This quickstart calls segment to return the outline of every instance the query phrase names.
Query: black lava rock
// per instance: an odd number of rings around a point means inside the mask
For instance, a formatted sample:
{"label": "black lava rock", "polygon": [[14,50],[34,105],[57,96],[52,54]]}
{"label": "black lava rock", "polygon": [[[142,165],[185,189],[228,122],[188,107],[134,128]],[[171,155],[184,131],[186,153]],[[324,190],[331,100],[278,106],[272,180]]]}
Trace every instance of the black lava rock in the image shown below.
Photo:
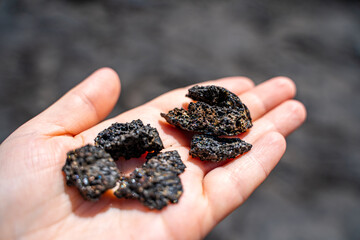
{"label": "black lava rock", "polygon": [[97,201],[106,190],[113,188],[120,177],[120,175],[116,165],[111,156],[102,149],[98,147],[90,145],[85,146],[68,152],[66,162],[62,169],[66,175],[66,182],[68,186],[76,186],[85,200]]}
{"label": "black lava rock", "polygon": [[199,101],[210,104],[210,105],[215,106],[230,108],[240,111],[245,111],[247,117],[249,122],[249,126],[252,127],[250,113],[247,107],[240,99],[237,95],[222,87],[213,85],[205,86],[200,86],[196,85],[188,90],[188,94],[186,96],[194,100]]}
{"label": "black lava rock", "polygon": [[205,135],[194,135],[191,142],[191,148],[189,153],[193,158],[198,158],[203,161],[208,161],[217,162],[222,161],[228,159],[234,158],[248,151],[252,148],[252,145],[238,138],[221,138],[213,136]]}
{"label": "black lava rock", "polygon": [[141,168],[137,168],[128,176],[121,177],[119,188],[115,191],[115,195],[119,198],[137,199],[151,209],[157,209],[159,210],[171,203],[177,203],[183,192],[181,181],[178,175],[184,171],[185,167],[177,151],[172,151],[168,152],[162,153],[149,159]]}
{"label": "black lava rock", "polygon": [[106,152],[110,153],[112,157],[116,160],[120,157],[127,159],[139,157],[146,152],[153,152],[157,153],[161,151],[164,147],[157,130],[149,125],[144,125],[141,120],[134,120],[130,123],[114,123],[108,128],[99,133],[95,140],[95,145],[103,148]]}
{"label": "black lava rock", "polygon": [[188,90],[188,94],[186,96],[194,100],[203,102],[207,103],[211,105],[215,105],[223,107],[234,108],[242,108],[243,104],[238,96],[226,89],[222,87],[213,85],[207,86],[200,86],[196,85]]}
{"label": "black lava rock", "polygon": [[241,110],[217,106],[213,106],[203,102],[198,102],[194,103],[189,103],[188,110],[176,108],[168,112],[167,114],[161,113],[161,116],[165,118],[167,122],[184,130],[218,136],[223,135],[236,135],[246,131],[248,128],[252,127],[251,119],[249,119],[245,110]]}

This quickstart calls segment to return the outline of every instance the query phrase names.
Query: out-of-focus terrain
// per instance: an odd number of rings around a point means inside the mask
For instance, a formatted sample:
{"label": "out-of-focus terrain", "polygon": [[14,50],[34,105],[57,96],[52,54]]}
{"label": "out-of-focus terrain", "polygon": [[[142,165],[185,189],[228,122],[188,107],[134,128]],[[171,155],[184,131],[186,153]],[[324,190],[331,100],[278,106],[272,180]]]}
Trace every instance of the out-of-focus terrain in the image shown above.
{"label": "out-of-focus terrain", "polygon": [[41,0],[1,0],[0,8],[0,142],[20,125],[43,110],[97,68],[107,66],[114,68],[119,74],[122,81],[122,94],[112,116],[139,105],[169,90],[194,83],[231,75],[244,75],[259,83],[274,76],[283,75],[291,77],[298,86],[297,98],[305,104],[308,110],[308,119],[304,126],[288,137],[288,149],[282,160],[268,179],[250,198],[247,202],[222,222],[208,235],[206,239],[262,239],[275,240],[360,239],[360,5],[359,1],[288,1],[284,0],[264,1],[229,0],[225,1],[106,0],[49,1]]}

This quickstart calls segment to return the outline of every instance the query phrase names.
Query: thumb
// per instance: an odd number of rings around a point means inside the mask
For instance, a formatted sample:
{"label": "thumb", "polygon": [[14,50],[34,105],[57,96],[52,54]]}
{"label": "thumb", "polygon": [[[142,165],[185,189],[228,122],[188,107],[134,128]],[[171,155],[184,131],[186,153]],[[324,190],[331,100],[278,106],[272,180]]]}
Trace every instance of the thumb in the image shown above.
{"label": "thumb", "polygon": [[116,103],[120,93],[120,81],[115,71],[109,68],[103,68],[96,71],[86,79],[67,93],[46,110],[27,123],[38,130],[41,134],[54,135],[52,136],[63,135],[70,135],[74,136],[83,131],[93,126],[105,118],[112,110]]}

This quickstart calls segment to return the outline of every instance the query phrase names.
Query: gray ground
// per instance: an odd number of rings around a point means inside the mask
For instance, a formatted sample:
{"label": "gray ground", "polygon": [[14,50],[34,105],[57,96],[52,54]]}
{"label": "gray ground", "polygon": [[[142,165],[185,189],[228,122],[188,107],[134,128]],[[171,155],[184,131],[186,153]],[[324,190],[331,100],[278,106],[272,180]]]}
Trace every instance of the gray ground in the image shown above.
{"label": "gray ground", "polygon": [[360,3],[356,1],[296,1],[276,0],[230,1],[115,0],[79,1],[1,0],[0,8],[0,142],[21,124],[40,112],[95,69],[104,66],[114,67],[122,79],[122,96],[112,115],[139,105],[168,90],[193,83],[230,75],[245,75],[259,83],[273,76],[284,75],[292,77],[298,86],[298,99],[304,102],[308,110],[308,120],[304,126],[288,138],[288,150],[281,162],[268,179],[245,204],[227,218],[208,235],[207,239],[307,239],[311,240],[360,239],[360,108]]}

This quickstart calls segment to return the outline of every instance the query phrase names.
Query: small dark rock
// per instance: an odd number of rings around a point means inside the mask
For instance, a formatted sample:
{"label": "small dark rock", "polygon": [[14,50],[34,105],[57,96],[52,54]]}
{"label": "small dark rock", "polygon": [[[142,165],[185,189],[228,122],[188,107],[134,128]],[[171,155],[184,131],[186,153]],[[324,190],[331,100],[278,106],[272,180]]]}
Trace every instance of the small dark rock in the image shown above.
{"label": "small dark rock", "polygon": [[223,135],[236,135],[246,131],[248,128],[252,127],[251,119],[249,119],[247,111],[244,109],[242,110],[216,106],[213,106],[203,102],[198,102],[194,103],[189,103],[188,110],[176,108],[168,112],[167,114],[161,113],[161,116],[165,118],[167,122],[184,130],[218,136]]}
{"label": "small dark rock", "polygon": [[188,90],[188,94],[186,96],[194,100],[204,102],[213,105],[230,108],[243,108],[243,104],[238,96],[226,89],[222,87],[213,85],[207,86],[200,86],[196,85]]}
{"label": "small dark rock", "polygon": [[116,160],[120,157],[127,159],[139,157],[143,154],[147,152],[153,152],[157,153],[161,151],[164,147],[157,130],[149,125],[144,125],[141,120],[134,120],[130,123],[114,123],[108,128],[99,133],[95,140],[95,145],[103,148],[106,152],[110,153],[112,157]]}
{"label": "small dark rock", "polygon": [[228,159],[234,158],[248,151],[252,148],[252,145],[238,138],[221,138],[213,136],[205,135],[194,135],[191,142],[191,148],[189,153],[193,158],[198,158],[203,161],[208,161],[217,162],[222,161]]}
{"label": "small dark rock", "polygon": [[137,168],[128,176],[124,176],[120,178],[120,187],[115,191],[115,195],[119,198],[137,199],[151,209],[157,209],[159,210],[171,203],[177,203],[183,192],[181,181],[178,175],[184,171],[185,167],[177,151],[172,151],[168,152],[162,153],[149,159],[141,168]]}
{"label": "small dark rock", "polygon": [[111,156],[102,149],[98,147],[90,145],[85,146],[68,152],[66,162],[62,169],[66,175],[66,182],[68,186],[76,186],[85,200],[97,201],[106,190],[113,188],[120,177],[120,175],[116,165]]}
{"label": "small dark rock", "polygon": [[213,85],[207,86],[200,86],[196,85],[188,90],[188,94],[186,96],[194,100],[199,101],[210,104],[210,105],[215,106],[230,108],[240,111],[245,111],[247,117],[251,124],[251,118],[250,113],[247,107],[240,99],[237,95],[222,87]]}

